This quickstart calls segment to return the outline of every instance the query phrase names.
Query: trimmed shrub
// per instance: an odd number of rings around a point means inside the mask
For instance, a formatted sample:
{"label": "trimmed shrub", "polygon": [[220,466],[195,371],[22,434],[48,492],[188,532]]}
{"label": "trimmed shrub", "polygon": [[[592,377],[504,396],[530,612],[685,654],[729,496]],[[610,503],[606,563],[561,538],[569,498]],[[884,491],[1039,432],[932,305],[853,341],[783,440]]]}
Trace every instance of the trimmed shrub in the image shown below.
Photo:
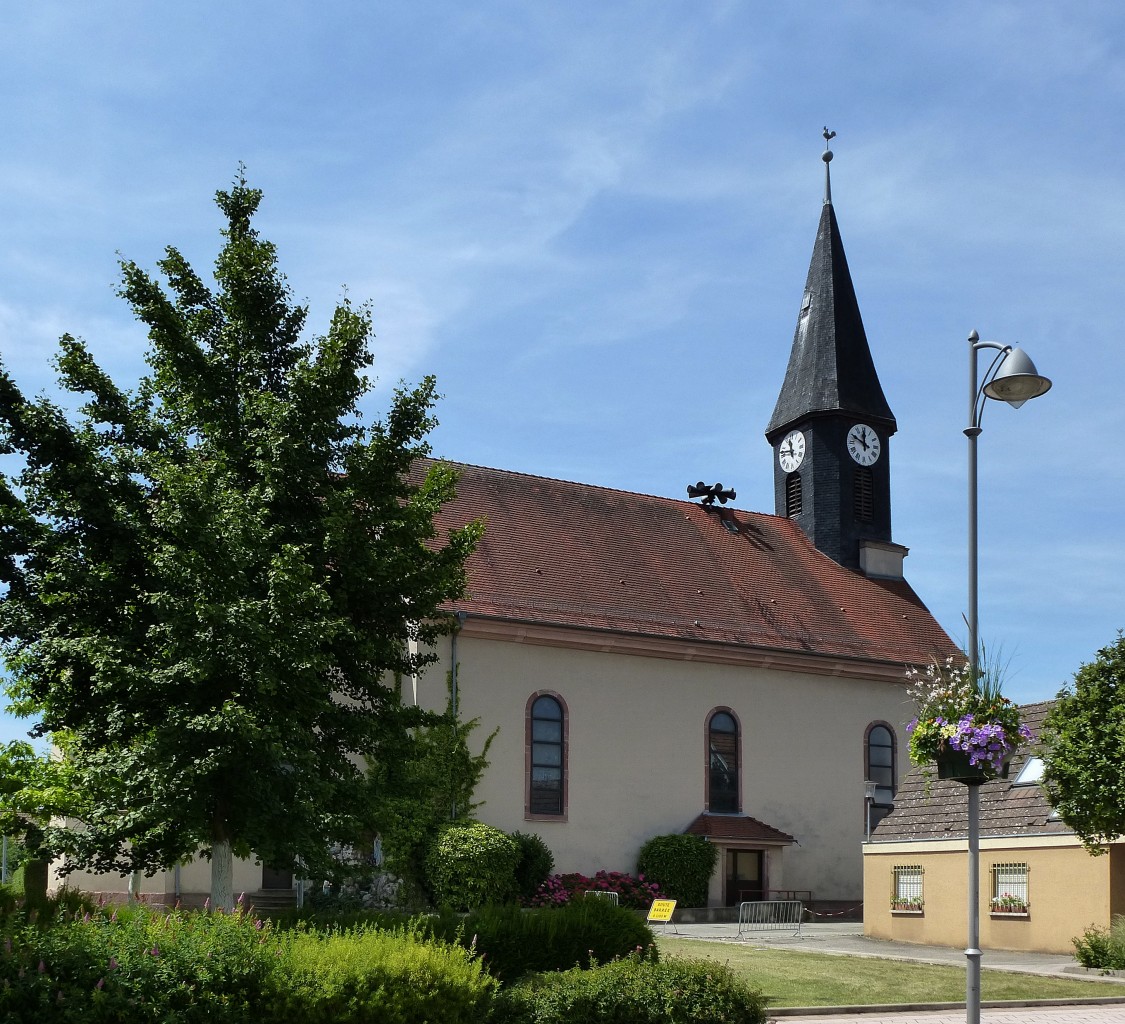
{"label": "trimmed shrub", "polygon": [[263,1019],[274,1021],[299,1021],[303,1024],[363,1024],[374,1021],[384,1024],[472,1024],[487,1019],[496,983],[482,968],[481,962],[460,946],[426,941],[418,930],[402,930],[393,933],[362,927],[339,933],[290,932],[285,937],[281,962],[284,983],[277,986]]}
{"label": "trimmed shrub", "polygon": [[707,905],[709,883],[718,860],[718,848],[702,837],[688,834],[672,834],[652,838],[643,845],[638,856],[637,869],[639,874],[659,884],[662,894],[667,898],[676,900],[684,907],[702,907]]}
{"label": "trimmed shrub", "polygon": [[542,883],[527,904],[534,907],[545,907],[560,906],[591,891],[616,892],[621,906],[639,910],[647,910],[653,900],[662,896],[660,886],[643,876],[635,877],[627,873],[600,870],[592,877],[579,873],[568,873],[550,876]]}
{"label": "trimmed shrub", "polygon": [[737,978],[726,966],[705,960],[671,959],[657,962],[640,953],[590,970],[535,975],[499,993],[492,1020],[497,1024],[765,1024],[765,999],[762,994]]}
{"label": "trimmed shrub", "polygon": [[515,893],[515,873],[520,855],[520,845],[504,832],[480,823],[452,824],[440,834],[427,859],[427,874],[438,907],[461,911],[512,900]]}
{"label": "trimmed shrub", "polygon": [[652,931],[635,913],[600,899],[574,901],[557,909],[523,910],[514,905],[486,907],[471,913],[462,920],[448,913],[423,925],[441,938],[460,942],[478,953],[491,974],[506,983],[531,972],[564,970],[610,960],[639,950],[655,949]]}
{"label": "trimmed shrub", "polygon": [[542,838],[537,834],[527,834],[516,831],[509,835],[520,846],[520,857],[516,869],[517,896],[524,900],[530,900],[549,876],[554,865],[553,855]]}

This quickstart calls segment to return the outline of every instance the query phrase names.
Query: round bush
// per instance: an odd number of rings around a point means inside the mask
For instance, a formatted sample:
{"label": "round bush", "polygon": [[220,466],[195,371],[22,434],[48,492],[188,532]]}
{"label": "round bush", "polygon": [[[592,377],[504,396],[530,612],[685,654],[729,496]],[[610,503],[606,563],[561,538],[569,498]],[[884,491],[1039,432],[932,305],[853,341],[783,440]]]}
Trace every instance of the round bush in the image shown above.
{"label": "round bush", "polygon": [[637,867],[638,874],[658,884],[663,895],[687,907],[706,907],[709,883],[718,859],[718,848],[702,837],[688,834],[673,834],[654,837],[646,842],[639,853]]}
{"label": "round bush", "polygon": [[539,834],[527,834],[516,831],[509,835],[520,845],[520,858],[517,864],[516,872],[517,894],[521,899],[530,900],[549,875],[554,865],[553,855]]}
{"label": "round bush", "polygon": [[533,975],[498,992],[492,1020],[500,1024],[651,1024],[765,1024],[767,1003],[761,992],[742,981],[727,966],[706,960],[671,959],[657,962],[641,951],[624,958],[592,969]]}
{"label": "round bush", "polygon": [[514,898],[516,887],[516,869],[520,856],[520,844],[503,832],[481,823],[452,824],[442,832],[434,844],[427,860],[429,883],[438,906],[459,911],[470,910],[481,906],[506,902]]}

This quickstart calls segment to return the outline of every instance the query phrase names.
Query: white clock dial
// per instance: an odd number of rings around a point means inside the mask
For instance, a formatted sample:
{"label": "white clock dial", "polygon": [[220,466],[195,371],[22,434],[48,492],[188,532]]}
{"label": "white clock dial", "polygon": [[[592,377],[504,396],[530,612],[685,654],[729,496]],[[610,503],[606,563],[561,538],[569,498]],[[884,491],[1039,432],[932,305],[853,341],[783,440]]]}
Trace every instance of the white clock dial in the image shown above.
{"label": "white clock dial", "polygon": [[794,472],[802,464],[805,453],[806,444],[803,432],[795,430],[786,435],[782,441],[778,451],[779,464],[782,470],[787,473]]}
{"label": "white clock dial", "polygon": [[870,426],[860,423],[850,428],[847,437],[847,444],[848,452],[855,462],[862,466],[871,466],[879,459],[881,452],[881,442],[876,432]]}

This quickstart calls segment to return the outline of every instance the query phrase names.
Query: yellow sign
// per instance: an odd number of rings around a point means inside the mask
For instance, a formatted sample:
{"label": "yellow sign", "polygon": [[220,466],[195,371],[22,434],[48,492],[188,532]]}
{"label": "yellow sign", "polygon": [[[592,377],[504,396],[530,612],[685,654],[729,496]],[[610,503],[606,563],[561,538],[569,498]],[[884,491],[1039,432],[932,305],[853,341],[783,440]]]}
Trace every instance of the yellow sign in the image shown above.
{"label": "yellow sign", "polygon": [[647,918],[647,922],[662,922],[666,923],[671,920],[677,901],[669,899],[657,899],[652,902]]}

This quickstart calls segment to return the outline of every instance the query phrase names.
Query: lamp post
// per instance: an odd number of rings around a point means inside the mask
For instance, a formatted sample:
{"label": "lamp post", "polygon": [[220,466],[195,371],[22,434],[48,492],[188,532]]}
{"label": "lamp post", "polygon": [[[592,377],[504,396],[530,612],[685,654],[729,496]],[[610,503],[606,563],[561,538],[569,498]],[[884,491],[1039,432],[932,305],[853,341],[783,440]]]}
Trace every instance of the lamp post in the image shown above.
{"label": "lamp post", "polygon": [[[974,329],[969,336],[969,425],[964,431],[968,441],[968,647],[971,680],[978,680],[980,647],[978,612],[978,500],[977,444],[986,398],[1003,401],[1016,408],[1049,390],[1052,382],[1039,374],[1030,358],[1020,348],[981,340]],[[966,1024],[980,1024],[980,973],[982,953],[979,946],[979,786],[983,779],[964,780],[968,789],[968,931],[966,997]],[[997,352],[985,373],[983,383],[978,387],[978,353],[985,348]]]}
{"label": "lamp post", "polygon": [[865,789],[865,810],[866,818],[865,841],[870,844],[871,832],[871,809],[876,793],[877,787],[877,783],[866,779],[864,783]]}

